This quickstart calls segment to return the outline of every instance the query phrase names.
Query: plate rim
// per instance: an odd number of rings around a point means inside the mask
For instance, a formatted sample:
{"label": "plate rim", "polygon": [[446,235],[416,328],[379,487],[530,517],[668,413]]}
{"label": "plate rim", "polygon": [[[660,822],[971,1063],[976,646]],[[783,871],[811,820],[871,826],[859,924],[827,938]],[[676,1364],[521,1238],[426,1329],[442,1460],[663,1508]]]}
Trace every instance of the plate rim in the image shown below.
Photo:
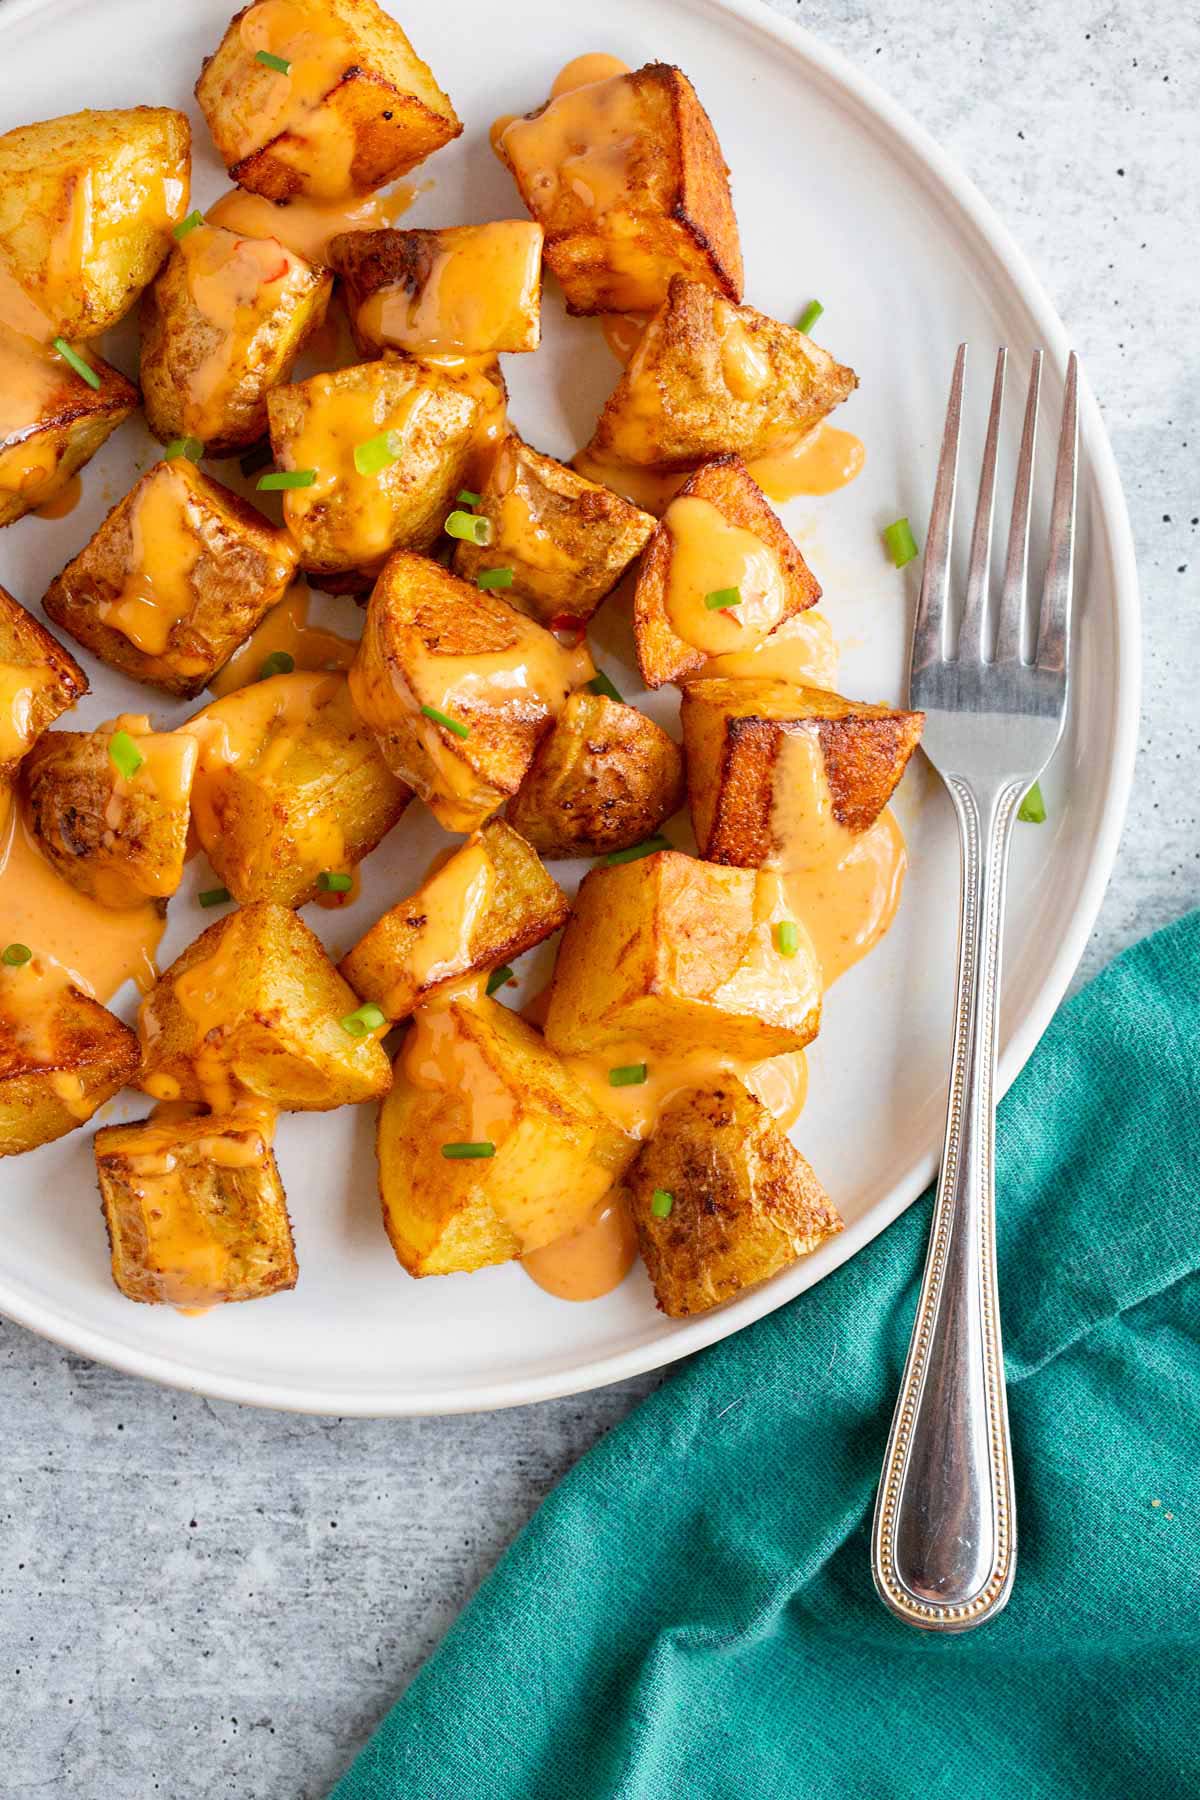
{"label": "plate rim", "polygon": [[[270,1410],[329,1417],[380,1418],[448,1416],[505,1409],[578,1394],[662,1368],[734,1334],[781,1307],[853,1256],[910,1206],[933,1180],[938,1158],[932,1150],[829,1247],[739,1300],[735,1323],[725,1307],[680,1325],[671,1335],[594,1357],[568,1370],[487,1383],[473,1382],[383,1396],[206,1372],[181,1359],[133,1348],[104,1330],[61,1317],[26,1296],[0,1272],[0,1315],[75,1354],[174,1389]],[[1115,862],[1129,799],[1137,747],[1142,673],[1140,602],[1134,542],[1122,483],[1099,408],[1085,377],[1080,386],[1080,420],[1113,587],[1115,639],[1112,745],[1104,797],[1077,906],[1063,933],[1046,976],[1000,1059],[999,1093],[1005,1092],[1025,1064],[1063,998],[1089,939]],[[1068,352],[1066,329],[1031,263],[989,201],[934,137],[843,53],[759,0],[699,0],[697,10],[778,43],[830,91],[882,126],[894,146],[905,150],[916,172],[942,190],[1004,270],[1042,336],[1048,360],[1062,377]],[[58,8],[64,0],[9,0],[0,28]]]}

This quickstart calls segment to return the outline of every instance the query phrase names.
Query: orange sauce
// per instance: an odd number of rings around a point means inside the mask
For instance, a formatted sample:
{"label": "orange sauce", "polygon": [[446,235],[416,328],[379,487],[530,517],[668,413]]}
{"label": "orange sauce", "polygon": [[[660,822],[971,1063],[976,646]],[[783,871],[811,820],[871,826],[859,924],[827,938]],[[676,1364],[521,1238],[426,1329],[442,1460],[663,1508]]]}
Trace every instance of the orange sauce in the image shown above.
{"label": "orange sauce", "polygon": [[200,541],[188,527],[186,477],[173,462],[160,464],[141,488],[131,514],[131,565],[121,594],[100,606],[101,621],[126,636],[140,651],[159,656],[166,650],[173,628],[191,613],[195,602],[192,575],[200,556]]}
{"label": "orange sauce", "polygon": [[600,52],[583,53],[572,59],[561,69],[551,85],[550,94],[552,100],[576,89],[632,72],[629,65],[613,55]]}
{"label": "orange sauce", "polygon": [[779,679],[832,691],[836,690],[839,656],[838,647],[828,620],[816,607],[790,616],[767,637],[748,647],[712,657],[690,679],[725,677],[753,679]]}
{"label": "orange sauce", "polygon": [[248,57],[255,58],[261,49],[288,64],[286,72],[254,65],[254,106],[243,111],[247,127],[237,146],[238,161],[271,143],[273,156],[293,167],[306,191],[321,199],[341,198],[352,191],[352,166],[357,142],[352,122],[326,101],[355,61],[354,45],[341,29],[340,21],[321,0],[259,0],[240,16],[239,35]]}
{"label": "orange sauce", "polygon": [[241,189],[232,189],[214,202],[205,215],[210,224],[228,229],[242,238],[274,239],[310,264],[323,265],[328,261],[329,244],[336,235],[394,227],[423,188],[402,183],[385,193],[334,200],[297,196],[279,203]]}
{"label": "orange sauce", "polygon": [[55,681],[54,672],[45,664],[20,664],[0,662],[0,766],[14,762],[24,755],[36,738],[33,722],[35,703]]}
{"label": "orange sauce", "polygon": [[259,680],[264,661],[275,652],[289,655],[297,671],[329,671],[349,668],[358,643],[310,622],[311,591],[303,581],[295,583],[280,602],[268,612],[249,639],[209,683],[209,690],[220,699]]}
{"label": "orange sauce", "polygon": [[780,452],[751,462],[748,466],[751,474],[770,499],[782,502],[801,495],[816,496],[828,494],[846,486],[858,476],[865,464],[866,450],[860,439],[850,433],[822,422],[815,430]]}
{"label": "orange sauce", "polygon": [[242,237],[217,225],[203,224],[188,232],[177,248],[183,262],[189,298],[197,310],[219,332],[210,351],[186,378],[181,415],[186,432],[206,444],[224,431],[230,395],[241,379],[240,357],[255,328],[282,295],[289,280],[295,285],[308,279],[308,270],[278,240]]}
{"label": "orange sauce", "polygon": [[20,495],[27,509],[51,501],[64,483],[60,474],[61,444],[58,431],[46,429],[46,422],[60,412],[69,375],[60,356],[36,338],[0,322],[0,495]]}
{"label": "orange sauce", "polygon": [[35,516],[50,521],[58,520],[70,515],[76,508],[82,496],[82,477],[77,473],[69,478],[50,499],[35,508]]}
{"label": "orange sauce", "polygon": [[[670,502],[661,521],[670,538],[665,600],[668,621],[679,639],[711,656],[749,648],[770,634],[781,621],[787,602],[787,587],[778,555],[757,534],[730,524],[717,506],[697,496],[679,496]],[[740,602],[727,608],[709,608],[706,598],[717,591],[738,590]]]}
{"label": "orange sauce", "polygon": [[585,477],[614,491],[642,510],[660,518],[688,478],[690,471],[666,472],[629,463],[585,448],[577,453],[572,460],[572,466]]}
{"label": "orange sauce", "polygon": [[[481,918],[494,894],[496,871],[483,840],[474,838],[453,854],[424,883],[413,900],[413,911],[423,915],[423,922],[406,956],[407,974],[419,990],[471,965],[470,947]],[[385,999],[384,1010],[394,1014],[402,1009],[400,1002],[390,1006]],[[406,980],[402,991],[410,991]]]}
{"label": "orange sauce", "polygon": [[58,333],[55,324],[19,284],[11,272],[0,263],[0,325],[9,330],[32,339],[42,345],[49,345]]}
{"label": "orange sauce", "polygon": [[600,323],[605,342],[612,353],[623,366],[627,365],[638,347],[648,319],[648,315],[627,312],[601,315]]}
{"label": "orange sauce", "polygon": [[541,1288],[560,1299],[578,1302],[599,1299],[622,1283],[637,1258],[637,1233],[621,1193],[614,1190],[596,1203],[583,1226],[521,1257],[524,1272]]}
{"label": "orange sauce", "polygon": [[[448,228],[438,232],[423,276],[417,283],[402,281],[379,288],[359,307],[355,324],[361,337],[371,345],[420,353],[473,356],[532,349],[536,343],[543,233],[540,225],[527,221],[505,220],[480,225]],[[530,342],[530,317],[536,326]]]}
{"label": "orange sauce", "polygon": [[480,406],[465,477],[466,485],[477,490],[484,486],[498,448],[508,434],[507,398],[495,356],[476,357],[447,354],[423,353],[414,359],[476,398]]}
{"label": "orange sauce", "polygon": [[62,1045],[56,1034],[57,1016],[61,1005],[69,1002],[69,991],[77,985],[65,968],[45,956],[36,954],[19,968],[0,964],[0,1029],[7,1049],[18,1047],[23,1061],[46,1072],[52,1091],[69,1114],[79,1122],[89,1118],[96,1109],[96,1102],[86,1096],[81,1073],[52,1066],[62,1057]]}

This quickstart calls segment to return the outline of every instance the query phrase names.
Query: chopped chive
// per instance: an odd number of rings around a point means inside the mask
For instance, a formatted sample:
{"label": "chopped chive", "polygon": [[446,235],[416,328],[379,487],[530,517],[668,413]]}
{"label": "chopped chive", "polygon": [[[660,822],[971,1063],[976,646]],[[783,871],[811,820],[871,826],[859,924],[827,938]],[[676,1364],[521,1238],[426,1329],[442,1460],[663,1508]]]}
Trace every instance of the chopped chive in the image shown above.
{"label": "chopped chive", "polygon": [[506,588],[512,587],[514,579],[514,574],[511,568],[495,568],[483,571],[477,576],[477,586],[483,590]]}
{"label": "chopped chive", "polygon": [[229,902],[232,897],[229,890],[223,886],[201,891],[198,895],[198,904],[204,908],[209,908]]}
{"label": "chopped chive", "polygon": [[610,1068],[608,1072],[608,1082],[611,1087],[620,1087],[642,1085],[647,1081],[648,1065],[644,1063],[626,1065]]}
{"label": "chopped chive", "polygon": [[424,704],[420,709],[422,714],[462,739],[469,738],[471,727],[450,717],[437,709]]}
{"label": "chopped chive", "polygon": [[481,1141],[477,1142],[453,1142],[442,1145],[441,1153],[444,1158],[458,1160],[491,1158],[495,1153],[495,1145],[490,1141]]}
{"label": "chopped chive", "polygon": [[486,987],[486,995],[490,997],[509,981],[513,976],[513,971],[510,965],[504,965],[492,971],[487,980]]}
{"label": "chopped chive", "polygon": [[704,603],[707,610],[721,610],[741,604],[742,598],[739,586],[711,591],[705,595]]}
{"label": "chopped chive", "polygon": [[653,1192],[650,1209],[653,1216],[657,1218],[664,1219],[670,1215],[674,1204],[674,1196],[668,1191],[656,1188]]}
{"label": "chopped chive", "polygon": [[30,962],[32,955],[31,948],[21,943],[15,942],[6,946],[0,957],[4,964],[13,967],[18,967]]}
{"label": "chopped chive", "polygon": [[602,860],[606,867],[635,861],[671,847],[669,840],[661,834],[657,834],[640,843],[628,848],[608,853]]}
{"label": "chopped chive", "polygon": [[386,1014],[374,1003],[367,1003],[340,1020],[341,1027],[351,1037],[362,1038],[386,1022]]}
{"label": "chopped chive", "polygon": [[797,925],[793,920],[784,920],[779,922],[776,928],[776,943],[778,954],[789,959],[797,954],[799,946],[799,935]]}
{"label": "chopped chive", "polygon": [[101,378],[94,368],[60,336],[53,339],[53,347],[82,379],[91,387],[98,390],[101,386]]}
{"label": "chopped chive", "polygon": [[129,731],[119,730],[110,738],[108,746],[109,757],[121,776],[126,779],[131,779],[143,765],[144,759]]}
{"label": "chopped chive", "polygon": [[295,668],[295,659],[289,652],[278,650],[269,654],[259,667],[258,680],[265,680],[277,675],[293,672]]}
{"label": "chopped chive", "polygon": [[446,534],[454,538],[473,543],[478,546],[485,546],[490,543],[492,534],[491,524],[488,519],[462,510],[453,510],[447,517],[444,527]]}
{"label": "chopped chive", "polygon": [[798,322],[797,329],[802,333],[808,334],[819,318],[823,313],[825,307],[818,301],[812,299],[804,309]]}
{"label": "chopped chive", "polygon": [[200,210],[193,210],[173,228],[173,235],[177,240],[181,240],[193,230],[204,222]]}
{"label": "chopped chive", "polygon": [[255,52],[255,60],[264,66],[286,75],[290,72],[291,65],[289,61],[265,49],[260,49]]}
{"label": "chopped chive", "polygon": [[330,893],[343,893],[351,890],[353,883],[352,875],[346,873],[325,870],[319,873],[317,880],[317,885],[320,891]]}
{"label": "chopped chive", "polygon": [[257,484],[258,491],[277,491],[304,488],[312,485],[316,479],[316,469],[274,471],[261,477]]}
{"label": "chopped chive", "polygon": [[396,461],[401,453],[402,444],[398,433],[390,430],[355,446],[353,458],[357,472],[364,476],[376,475]]}
{"label": "chopped chive", "polygon": [[239,467],[243,476],[248,477],[273,463],[273,450],[269,440],[264,438],[244,454],[239,461]]}
{"label": "chopped chive", "polygon": [[204,455],[204,444],[194,437],[185,436],[172,439],[166,445],[163,454],[163,460],[173,460],[181,456],[194,463],[198,463]]}
{"label": "chopped chive", "polygon": [[919,549],[906,516],[883,528],[882,536],[894,565],[899,568],[904,566],[919,554]]}
{"label": "chopped chive", "polygon": [[1047,816],[1044,799],[1040,787],[1040,782],[1035,781],[1026,794],[1018,811],[1018,819],[1024,822],[1045,823]]}
{"label": "chopped chive", "polygon": [[463,507],[475,507],[481,503],[481,495],[463,487],[458,493],[456,497],[457,502]]}
{"label": "chopped chive", "polygon": [[607,697],[618,702],[622,702],[622,697],[610,678],[601,670],[586,685],[588,690],[595,694]]}

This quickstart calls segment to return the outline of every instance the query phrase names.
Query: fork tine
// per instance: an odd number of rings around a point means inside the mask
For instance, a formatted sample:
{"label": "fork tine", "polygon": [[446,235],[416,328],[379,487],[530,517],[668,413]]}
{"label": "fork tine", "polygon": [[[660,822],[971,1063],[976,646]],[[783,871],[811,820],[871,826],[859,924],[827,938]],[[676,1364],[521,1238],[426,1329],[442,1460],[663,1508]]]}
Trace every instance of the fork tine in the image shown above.
{"label": "fork tine", "polygon": [[957,654],[959,661],[983,660],[983,634],[989,594],[989,575],[994,506],[998,439],[1004,392],[1007,351],[1003,347],[998,352],[989,420],[972,539],[963,618]]}
{"label": "fork tine", "polygon": [[997,663],[1023,660],[1026,629],[1029,526],[1042,356],[1041,350],[1036,350],[1033,357],[1017,471],[1014,502],[1002,590],[996,654]]}
{"label": "fork tine", "polygon": [[1040,618],[1039,640],[1035,657],[1039,668],[1054,673],[1066,673],[1073,580],[1074,523],[1076,500],[1078,358],[1072,351],[1068,363],[1050,527],[1050,536]]}
{"label": "fork tine", "polygon": [[944,658],[944,629],[949,583],[949,575],[965,365],[967,344],[959,345],[954,367],[924,557],[923,575],[914,625],[910,671],[919,670]]}

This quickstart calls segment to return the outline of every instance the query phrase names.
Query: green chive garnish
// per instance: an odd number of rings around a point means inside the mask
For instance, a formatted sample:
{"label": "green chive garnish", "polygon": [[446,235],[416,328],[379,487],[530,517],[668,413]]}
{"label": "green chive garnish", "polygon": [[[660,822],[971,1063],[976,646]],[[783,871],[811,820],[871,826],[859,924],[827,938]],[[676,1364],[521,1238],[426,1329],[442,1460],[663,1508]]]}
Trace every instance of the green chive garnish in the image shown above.
{"label": "green chive garnish", "polygon": [[441,1148],[441,1153],[444,1158],[455,1160],[478,1159],[491,1158],[495,1153],[495,1145],[490,1141],[481,1141],[477,1142],[456,1142],[444,1144]]}
{"label": "green chive garnish", "polygon": [[101,378],[94,368],[60,336],[53,339],[53,347],[82,379],[91,387],[98,390],[101,386]]}
{"label": "green chive garnish", "polygon": [[462,739],[469,738],[471,727],[450,717],[437,709],[427,705],[422,705],[421,710],[422,714]]}
{"label": "green chive garnish", "polygon": [[194,210],[174,227],[173,234],[177,240],[181,240],[193,230],[204,222],[200,210]]}
{"label": "green chive garnish", "polygon": [[18,967],[30,962],[33,953],[29,947],[21,943],[13,942],[4,949],[0,959],[5,964],[12,967]]}
{"label": "green chive garnish", "polygon": [[490,997],[509,981],[513,975],[512,967],[505,965],[492,971],[488,978],[486,985],[486,995]]}
{"label": "green chive garnish", "polygon": [[316,479],[316,469],[275,471],[261,477],[257,484],[258,491],[277,491],[303,488],[312,485]]}
{"label": "green chive garnish", "polygon": [[353,883],[352,876],[347,873],[331,871],[320,871],[317,880],[317,885],[320,891],[330,893],[343,893],[351,890]]}
{"label": "green chive garnish", "polygon": [[492,534],[490,520],[462,510],[454,510],[447,517],[444,527],[445,532],[451,537],[473,543],[478,546],[485,546],[490,543]]}
{"label": "green chive garnish", "polygon": [[799,936],[797,924],[790,920],[784,920],[779,922],[776,928],[776,942],[778,954],[789,959],[797,954],[799,946]]}
{"label": "green chive garnish", "polygon": [[602,671],[596,674],[586,685],[589,691],[595,694],[604,696],[618,702],[622,702],[622,697],[610,678]]}
{"label": "green chive garnish", "polygon": [[286,75],[290,72],[290,61],[263,49],[259,49],[255,54],[255,60],[264,66]]}
{"label": "green chive garnish", "polygon": [[232,897],[228,889],[222,886],[202,891],[198,894],[198,904],[204,908],[209,908],[229,902]]}
{"label": "green chive garnish", "polygon": [[376,475],[397,460],[402,451],[402,445],[398,432],[387,431],[356,446],[353,453],[353,459],[357,472],[364,476]]}
{"label": "green chive garnish", "polygon": [[885,527],[882,534],[886,546],[894,564],[898,568],[902,567],[919,555],[919,548],[911,529],[908,519],[904,517]]}
{"label": "green chive garnish", "polygon": [[204,455],[204,444],[196,438],[184,436],[172,439],[167,444],[163,453],[163,460],[173,460],[181,456],[194,463],[198,463]]}
{"label": "green chive garnish", "polygon": [[109,757],[121,776],[126,779],[131,779],[143,765],[144,759],[129,731],[121,730],[113,735],[108,744]]}
{"label": "green chive garnish", "polygon": [[352,1037],[360,1039],[386,1022],[386,1015],[375,1003],[366,1003],[355,1011],[340,1020],[341,1027]]}
{"label": "green chive garnish", "polygon": [[802,333],[808,334],[824,311],[823,305],[819,301],[811,300],[803,311],[798,322],[797,329]]}
{"label": "green chive garnish", "polygon": [[647,1081],[648,1065],[644,1063],[612,1067],[608,1072],[609,1086],[618,1087],[641,1085]]}
{"label": "green chive garnish", "polygon": [[477,576],[477,586],[483,590],[507,588],[513,586],[514,574],[511,568],[496,568],[483,571]]}
{"label": "green chive garnish", "polygon": [[295,658],[288,652],[280,650],[269,654],[260,665],[258,679],[263,680],[278,675],[293,672],[295,668]]}
{"label": "green chive garnish", "polygon": [[1047,816],[1044,799],[1040,787],[1040,782],[1035,781],[1026,794],[1018,811],[1018,819],[1024,822],[1045,823]]}
{"label": "green chive garnish", "polygon": [[721,610],[741,604],[742,596],[738,587],[731,587],[710,592],[705,595],[704,605],[709,610]]}
{"label": "green chive garnish", "polygon": [[481,495],[465,488],[459,491],[456,497],[457,502],[463,507],[474,507],[480,504]]}
{"label": "green chive garnish", "polygon": [[606,867],[635,861],[671,847],[669,840],[661,834],[657,834],[640,843],[628,848],[608,853],[602,860]]}
{"label": "green chive garnish", "polygon": [[674,1196],[668,1191],[656,1188],[653,1192],[650,1209],[653,1216],[657,1218],[664,1219],[670,1215],[674,1204]]}
{"label": "green chive garnish", "polygon": [[239,467],[243,476],[248,477],[271,464],[273,460],[273,451],[268,439],[263,439],[244,454],[239,461]]}

